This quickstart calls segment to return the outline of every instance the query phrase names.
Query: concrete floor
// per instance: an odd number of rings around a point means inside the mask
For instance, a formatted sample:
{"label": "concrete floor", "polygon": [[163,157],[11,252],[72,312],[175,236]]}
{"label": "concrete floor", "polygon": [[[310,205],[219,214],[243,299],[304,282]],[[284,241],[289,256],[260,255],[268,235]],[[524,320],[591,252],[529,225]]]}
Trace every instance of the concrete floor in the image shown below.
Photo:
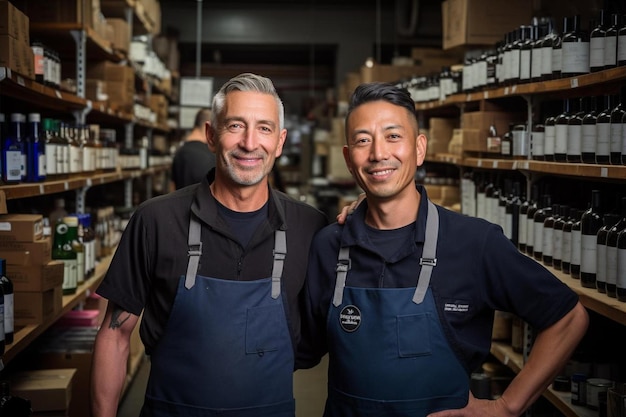
{"label": "concrete floor", "polygon": [[[296,400],[296,417],[321,417],[323,412],[326,395],[327,369],[327,362],[328,358],[326,355],[322,360],[321,364],[312,369],[306,370],[299,370],[294,373],[294,396]],[[143,398],[149,373],[150,364],[148,359],[144,359],[133,381],[127,391],[120,405],[117,417],[138,417],[143,402]]]}

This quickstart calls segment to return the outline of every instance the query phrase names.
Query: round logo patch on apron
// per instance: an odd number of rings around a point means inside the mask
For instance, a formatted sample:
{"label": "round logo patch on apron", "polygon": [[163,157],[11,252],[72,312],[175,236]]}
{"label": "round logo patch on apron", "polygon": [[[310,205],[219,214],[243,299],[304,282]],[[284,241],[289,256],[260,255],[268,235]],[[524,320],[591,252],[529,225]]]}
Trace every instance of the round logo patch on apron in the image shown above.
{"label": "round logo patch on apron", "polygon": [[352,332],[356,331],[359,327],[361,323],[361,312],[356,306],[352,305],[348,305],[341,310],[339,317],[340,325],[343,330],[347,332]]}

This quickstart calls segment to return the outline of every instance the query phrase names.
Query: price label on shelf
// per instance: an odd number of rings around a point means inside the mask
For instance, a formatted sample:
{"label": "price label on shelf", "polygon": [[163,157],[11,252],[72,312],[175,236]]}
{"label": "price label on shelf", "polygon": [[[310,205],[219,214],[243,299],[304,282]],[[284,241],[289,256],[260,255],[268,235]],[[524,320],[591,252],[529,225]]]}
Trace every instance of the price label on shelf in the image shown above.
{"label": "price label on shelf", "polygon": [[609,177],[608,176],[608,168],[606,167],[601,167],[600,172],[600,177],[605,178]]}
{"label": "price label on shelf", "polygon": [[578,78],[575,77],[570,80],[570,86],[571,88],[575,88],[579,86]]}

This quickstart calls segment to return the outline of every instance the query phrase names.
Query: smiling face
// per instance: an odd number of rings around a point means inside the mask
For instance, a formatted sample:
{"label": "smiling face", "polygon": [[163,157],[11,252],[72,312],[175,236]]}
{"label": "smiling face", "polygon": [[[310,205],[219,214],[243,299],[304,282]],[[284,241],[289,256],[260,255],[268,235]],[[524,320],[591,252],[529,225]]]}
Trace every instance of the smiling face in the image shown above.
{"label": "smiling face", "polygon": [[417,167],[423,163],[426,147],[426,137],[418,134],[417,121],[405,108],[382,100],[365,102],[355,108],[350,114],[346,122],[347,145],[343,150],[345,160],[348,168],[361,188],[366,192],[368,199],[387,200],[415,193],[414,177]]}
{"label": "smiling face", "polygon": [[265,183],[276,158],[281,155],[283,146],[287,133],[285,129],[280,129],[278,108],[276,100],[271,94],[247,91],[231,91],[226,95],[223,111],[217,117],[217,126],[207,129],[209,147],[217,155],[217,166],[220,173],[224,173],[227,181],[240,186],[249,186]]}

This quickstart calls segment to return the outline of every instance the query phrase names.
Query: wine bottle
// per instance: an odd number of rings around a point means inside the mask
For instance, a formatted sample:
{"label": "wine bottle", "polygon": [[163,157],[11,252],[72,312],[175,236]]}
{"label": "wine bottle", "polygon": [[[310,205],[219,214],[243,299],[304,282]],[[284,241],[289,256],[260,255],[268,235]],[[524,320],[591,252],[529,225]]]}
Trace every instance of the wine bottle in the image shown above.
{"label": "wine bottle", "polygon": [[562,42],[562,77],[568,77],[580,75],[589,73],[589,37],[587,33],[581,29],[580,20],[580,15],[574,15],[571,20],[571,27],[569,31],[563,35]]}
{"label": "wine bottle", "polygon": [[517,181],[512,183],[511,190],[506,201],[505,214],[505,231],[509,234],[509,238],[514,245],[517,246],[519,242],[519,212],[521,203],[520,194],[520,185]]}
{"label": "wine bottle", "polygon": [[566,162],[567,160],[568,128],[569,119],[572,115],[570,112],[570,99],[563,99],[563,112],[555,118],[555,134],[554,157],[555,162]]}
{"label": "wine bottle", "polygon": [[521,26],[513,31],[513,40],[511,44],[509,62],[509,73],[508,84],[515,84],[519,83],[520,79],[520,68],[521,50],[523,26]]}
{"label": "wine bottle", "polygon": [[581,155],[582,162],[591,164],[595,163],[597,136],[597,124],[598,109],[601,104],[602,96],[600,96],[590,98],[590,104],[591,106],[588,112],[582,117],[582,132]]}
{"label": "wine bottle", "polygon": [[552,205],[554,206],[545,208],[545,219],[543,223],[543,227],[542,262],[547,266],[552,266],[553,262],[554,244],[554,229],[555,217],[556,205]]}
{"label": "wine bottle", "polygon": [[570,275],[576,279],[580,279],[580,275],[582,243],[581,220],[584,210],[575,210],[574,215],[571,236],[570,268]]}
{"label": "wine bottle", "polygon": [[622,165],[626,165],[626,110],[622,118],[622,133],[621,148],[620,153],[621,163]]}
{"label": "wine bottle", "polygon": [[556,37],[558,36],[554,27],[554,22],[550,17],[547,21],[546,33],[543,38],[541,42],[541,80],[548,80],[552,78],[553,43]]}
{"label": "wine bottle", "polygon": [[[6,343],[5,341],[4,318],[4,313],[5,309],[4,302],[4,294],[2,285],[0,285],[0,360],[5,352],[5,347]],[[4,258],[0,260],[5,261]]]}
{"label": "wine bottle", "polygon": [[609,95],[604,95],[604,108],[598,115],[596,122],[596,131],[597,135],[596,150],[596,164],[610,164],[610,149],[611,127],[611,113],[616,102],[615,96]]}
{"label": "wine bottle", "polygon": [[607,240],[609,231],[620,218],[614,214],[605,214],[603,217],[603,226],[598,231],[596,239],[596,288],[601,293],[606,293],[607,273]]}
{"label": "wine bottle", "polygon": [[542,44],[545,36],[548,23],[544,21],[542,21],[532,26],[532,34],[531,57],[530,56],[531,64],[531,81],[534,82],[541,81],[542,77]]}
{"label": "wine bottle", "polygon": [[617,55],[619,24],[619,14],[612,14],[610,18],[610,25],[606,28],[605,35],[605,39],[604,64],[604,68],[607,69],[613,68],[617,66]]}
{"label": "wine bottle", "polygon": [[487,184],[487,179],[482,175],[477,179],[476,200],[476,217],[484,219],[486,218],[485,191]]}
{"label": "wine bottle", "polygon": [[[551,213],[551,196],[545,193],[542,197],[541,207],[536,211],[533,218],[534,230],[534,236],[533,255],[536,260],[541,261],[543,260],[544,242],[544,221]],[[547,249],[551,252],[551,249]]]}
{"label": "wine bottle", "polygon": [[564,205],[561,209],[562,215],[564,219],[563,233],[562,237],[561,260],[561,269],[563,273],[569,275],[570,273],[571,254],[572,240],[572,235],[573,219],[570,214],[571,210],[569,206]]}
{"label": "wine bottle", "polygon": [[613,109],[611,113],[610,142],[610,163],[613,165],[617,165],[621,164],[622,134],[622,129],[623,127],[622,120],[625,113],[624,108],[626,100],[626,87],[622,87],[620,92],[619,101]]}
{"label": "wine bottle", "polygon": [[596,288],[597,269],[596,260],[596,246],[597,234],[602,225],[601,202],[600,190],[593,190],[591,198],[591,207],[582,215],[581,222],[581,253],[580,276],[582,286],[588,288]]}
{"label": "wine bottle", "polygon": [[[617,65],[620,66],[626,65],[626,19],[622,18],[621,24],[617,34]],[[618,20],[619,22],[619,15]]]}
{"label": "wine bottle", "polygon": [[626,302],[626,229],[621,231],[618,236],[617,245],[617,267],[616,290],[616,297],[619,301]]}
{"label": "wine bottle", "polygon": [[[554,79],[561,78],[562,74],[563,55],[562,44],[562,36],[555,31],[554,36],[552,42],[552,58],[551,62],[552,72],[552,78]],[[563,30],[561,33],[564,35],[569,29],[569,18],[565,17],[563,21]]]}
{"label": "wine bottle", "polygon": [[609,231],[607,235],[607,252],[606,261],[607,265],[606,270],[606,293],[609,297],[616,298],[616,290],[618,269],[617,265],[618,259],[618,237],[626,228],[626,197],[622,197],[621,199],[619,220]]}
{"label": "wine bottle", "polygon": [[533,256],[534,252],[534,216],[539,207],[539,191],[537,186],[533,185],[531,189],[531,201],[527,213],[526,223],[527,237],[526,252],[529,256]]}
{"label": "wine bottle", "polygon": [[526,83],[530,81],[531,77],[531,57],[534,40],[533,35],[533,26],[520,26],[520,59],[519,82],[522,83]]}
{"label": "wine bottle", "polygon": [[589,36],[590,40],[590,50],[589,54],[590,60],[590,72],[596,72],[604,69],[605,65],[605,41],[606,37],[605,16],[604,9],[599,10],[598,20],[595,22],[590,22],[590,28],[592,28]]}
{"label": "wine bottle", "polygon": [[46,178],[46,168],[45,143],[40,134],[41,119],[39,113],[30,113],[28,116],[28,125],[26,141],[27,167],[27,182],[43,182]]}
{"label": "wine bottle", "polygon": [[2,288],[4,307],[4,321],[3,319],[5,345],[12,344],[14,340],[14,289],[12,281],[6,275],[6,259],[0,259],[0,284]]}
{"label": "wine bottle", "polygon": [[543,123],[538,123],[533,125],[531,136],[531,141],[532,159],[541,161],[545,159],[545,127]]}
{"label": "wine bottle", "polygon": [[553,208],[553,212],[555,217],[553,229],[553,240],[552,244],[553,248],[552,261],[552,266],[557,270],[562,270],[562,262],[563,254],[562,256],[563,244],[563,230],[567,219],[564,215],[564,205],[557,205]]}
{"label": "wine bottle", "polygon": [[52,259],[59,260],[64,263],[64,278],[62,286],[63,295],[67,295],[76,293],[78,276],[78,265],[77,254],[72,247],[72,243],[77,237],[77,218],[70,216],[66,216],[55,225],[54,238],[52,250]]}
{"label": "wine bottle", "polygon": [[[518,220],[518,248],[522,253],[526,253],[526,247],[528,239],[527,226],[527,216],[528,210],[531,204],[531,198],[523,198],[522,196],[520,204]],[[537,187],[533,185],[533,189]]]}
{"label": "wine bottle", "polygon": [[577,163],[581,162],[582,146],[582,130],[583,118],[585,114],[582,98],[577,99],[572,99],[572,104],[571,115],[568,120],[566,144],[566,161],[572,163]]}
{"label": "wine bottle", "polygon": [[555,148],[556,136],[556,125],[555,127],[556,116],[550,116],[545,120],[544,125],[544,160],[549,161],[554,161],[555,159],[554,152]]}
{"label": "wine bottle", "polygon": [[2,144],[2,159],[1,163],[2,169],[2,178],[5,183],[19,183],[22,179],[22,175],[26,173],[24,164],[25,164],[24,138],[25,133],[24,130],[25,118],[24,114],[14,113],[10,115],[10,123],[9,132]]}

